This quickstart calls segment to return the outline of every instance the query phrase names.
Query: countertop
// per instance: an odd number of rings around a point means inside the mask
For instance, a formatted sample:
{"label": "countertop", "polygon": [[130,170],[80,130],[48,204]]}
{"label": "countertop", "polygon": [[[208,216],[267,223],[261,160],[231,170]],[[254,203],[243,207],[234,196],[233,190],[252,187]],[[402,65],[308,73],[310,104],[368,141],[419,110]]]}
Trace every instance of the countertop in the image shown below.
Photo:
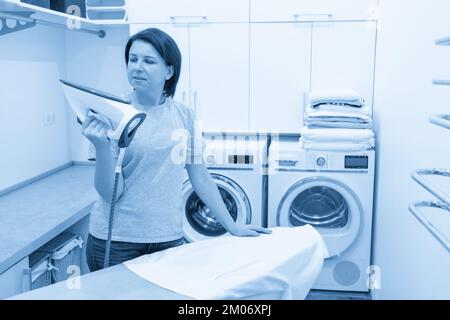
{"label": "countertop", "polygon": [[77,222],[89,214],[91,208],[97,197],[94,185],[94,178],[95,166],[89,165],[73,165],[34,182],[19,189],[6,194],[0,197],[0,274]]}

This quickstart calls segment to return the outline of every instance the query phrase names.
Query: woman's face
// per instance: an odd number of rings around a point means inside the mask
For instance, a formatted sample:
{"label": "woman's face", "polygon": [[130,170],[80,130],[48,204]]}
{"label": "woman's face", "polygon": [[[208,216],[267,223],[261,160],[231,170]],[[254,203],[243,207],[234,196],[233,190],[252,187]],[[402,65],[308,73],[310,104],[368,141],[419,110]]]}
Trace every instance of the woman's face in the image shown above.
{"label": "woman's face", "polygon": [[160,55],[152,45],[142,40],[135,40],[130,48],[129,55],[128,65],[127,67],[128,79],[131,85],[138,91],[148,92],[149,89],[154,90],[162,90],[166,81],[172,77],[173,73],[173,66],[168,66]]}

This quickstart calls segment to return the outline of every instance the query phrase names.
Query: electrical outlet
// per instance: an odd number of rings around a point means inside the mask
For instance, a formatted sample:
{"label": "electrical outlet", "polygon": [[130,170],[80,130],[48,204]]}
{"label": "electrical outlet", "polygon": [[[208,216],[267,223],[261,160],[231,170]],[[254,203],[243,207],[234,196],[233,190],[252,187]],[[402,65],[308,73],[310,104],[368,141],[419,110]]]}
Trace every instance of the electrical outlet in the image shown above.
{"label": "electrical outlet", "polygon": [[46,125],[50,125],[55,123],[56,121],[56,113],[54,112],[48,111],[44,111],[43,114],[43,124]]}

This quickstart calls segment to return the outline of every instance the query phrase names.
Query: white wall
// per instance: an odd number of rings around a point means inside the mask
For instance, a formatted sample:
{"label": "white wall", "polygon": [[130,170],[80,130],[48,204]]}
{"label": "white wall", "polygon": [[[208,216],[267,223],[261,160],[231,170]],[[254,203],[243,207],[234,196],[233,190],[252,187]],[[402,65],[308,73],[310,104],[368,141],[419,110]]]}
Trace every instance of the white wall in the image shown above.
{"label": "white wall", "polygon": [[[412,171],[419,168],[434,167],[450,168],[450,131],[432,125],[428,121],[429,115],[448,112],[450,107],[450,87],[433,86],[430,81],[433,77],[445,75],[450,79],[450,47],[435,46],[433,40],[450,35],[450,2],[446,0],[381,0],[377,53],[374,109],[376,114],[378,141],[377,188],[374,238],[373,263],[381,268],[381,290],[374,290],[374,297],[380,299],[450,299],[450,255],[426,230],[412,215],[407,209],[411,201],[432,200],[432,196],[417,185],[410,177]],[[432,220],[450,237],[450,215],[437,212]],[[450,183],[445,183],[448,189]]]}
{"label": "white wall", "polygon": [[[125,46],[129,36],[129,28],[125,26],[106,29],[106,38],[100,38],[91,34],[75,32],[66,32],[65,56],[67,79],[70,81],[76,82],[102,90],[108,91],[117,95],[126,95],[131,89],[127,80],[124,53]],[[73,161],[86,161],[88,153],[89,145],[88,141],[81,134],[81,127],[76,121],[74,114],[70,111],[69,116],[70,146],[70,156]]]}
{"label": "white wall", "polygon": [[[68,135],[66,117],[67,112],[64,99],[57,80],[64,75],[62,44],[64,40],[62,30],[40,26],[36,26],[32,28],[0,36],[0,117],[1,121],[0,136],[1,155],[0,160],[0,190],[4,189],[59,166],[69,162]],[[55,112],[55,124],[44,126],[43,121],[43,111]]]}

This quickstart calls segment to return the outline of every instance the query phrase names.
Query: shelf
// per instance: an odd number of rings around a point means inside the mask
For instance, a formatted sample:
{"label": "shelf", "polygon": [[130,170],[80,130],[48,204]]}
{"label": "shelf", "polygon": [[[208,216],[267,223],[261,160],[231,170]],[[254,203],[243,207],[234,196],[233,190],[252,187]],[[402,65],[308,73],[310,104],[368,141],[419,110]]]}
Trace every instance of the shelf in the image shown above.
{"label": "shelf", "polygon": [[450,115],[435,115],[430,117],[429,121],[433,124],[440,126],[447,129],[450,129]]}
{"label": "shelf", "polygon": [[441,201],[445,203],[450,207],[450,198],[445,194],[428,182],[423,176],[440,176],[450,178],[450,170],[440,169],[419,169],[412,173],[412,179],[414,180]]}
{"label": "shelf", "polygon": [[425,201],[419,202],[411,203],[409,207],[410,212],[416,217],[419,221],[433,236],[441,245],[443,245],[446,250],[450,253],[450,240],[429,221],[418,208],[435,208],[443,210],[448,214],[450,214],[450,208],[447,204],[439,202]]}
{"label": "shelf", "polygon": [[446,38],[441,38],[436,40],[435,43],[437,45],[446,46],[450,46],[450,37],[444,37]]}
{"label": "shelf", "polygon": [[28,21],[33,20],[37,23],[46,25],[63,27],[69,30],[85,32],[96,34],[100,37],[104,36],[105,32],[101,29],[110,25],[128,25],[128,21],[115,19],[109,20],[100,20],[92,21],[88,19],[37,6],[21,2],[18,0],[0,0],[0,16],[2,13],[9,18],[15,19],[14,16],[16,16],[18,20],[27,21],[23,16],[27,14],[30,15]]}

